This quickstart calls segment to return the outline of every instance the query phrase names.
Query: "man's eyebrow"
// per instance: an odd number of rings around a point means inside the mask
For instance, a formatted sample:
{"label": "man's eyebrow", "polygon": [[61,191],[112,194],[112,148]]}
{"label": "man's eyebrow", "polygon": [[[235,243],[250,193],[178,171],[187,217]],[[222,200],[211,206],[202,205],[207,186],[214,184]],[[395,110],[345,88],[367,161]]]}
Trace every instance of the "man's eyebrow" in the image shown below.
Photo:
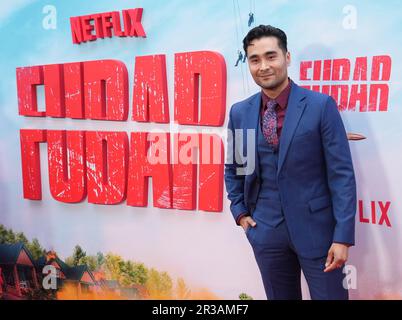
{"label": "man's eyebrow", "polygon": [[[277,54],[277,51],[268,51],[263,54],[265,55],[270,55]],[[248,59],[251,59],[257,57],[259,56],[256,54],[254,54],[250,56],[249,55]]]}

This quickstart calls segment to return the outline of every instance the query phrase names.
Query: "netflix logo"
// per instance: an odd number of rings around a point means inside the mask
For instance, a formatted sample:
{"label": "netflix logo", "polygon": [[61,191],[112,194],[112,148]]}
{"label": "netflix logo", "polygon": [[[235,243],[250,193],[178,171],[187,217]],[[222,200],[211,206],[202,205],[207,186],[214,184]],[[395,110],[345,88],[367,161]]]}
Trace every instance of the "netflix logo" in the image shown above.
{"label": "netflix logo", "polygon": [[84,16],[70,17],[70,24],[73,44],[79,44],[83,42],[92,41],[102,38],[115,36],[120,37],[146,37],[146,35],[143,27],[141,21],[143,9],[141,8],[134,9],[122,10],[121,14],[117,11],[87,15]]}
{"label": "netflix logo", "polygon": [[370,204],[363,203],[363,200],[359,200],[358,203],[359,221],[362,223],[374,224],[382,226],[392,227],[391,222],[389,216],[389,211],[391,203],[390,201],[370,201]]}
{"label": "netflix logo", "polygon": [[353,60],[346,58],[309,61],[302,61],[300,64],[300,78],[303,87],[315,91],[324,93],[333,97],[337,103],[340,111],[376,112],[377,111],[383,112],[388,110],[389,94],[389,82],[391,74],[392,60],[390,56],[386,55],[381,56],[365,57],[358,57]]}

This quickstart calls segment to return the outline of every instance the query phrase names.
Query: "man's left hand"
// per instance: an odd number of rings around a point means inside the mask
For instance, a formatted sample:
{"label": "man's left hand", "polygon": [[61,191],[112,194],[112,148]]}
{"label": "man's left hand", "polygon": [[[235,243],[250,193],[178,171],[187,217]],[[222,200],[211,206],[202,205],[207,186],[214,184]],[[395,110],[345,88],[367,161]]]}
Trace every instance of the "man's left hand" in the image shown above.
{"label": "man's left hand", "polygon": [[341,268],[347,260],[348,258],[348,251],[349,247],[347,244],[337,243],[333,243],[330,248],[328,252],[328,255],[326,260],[324,272],[330,272],[338,268]]}

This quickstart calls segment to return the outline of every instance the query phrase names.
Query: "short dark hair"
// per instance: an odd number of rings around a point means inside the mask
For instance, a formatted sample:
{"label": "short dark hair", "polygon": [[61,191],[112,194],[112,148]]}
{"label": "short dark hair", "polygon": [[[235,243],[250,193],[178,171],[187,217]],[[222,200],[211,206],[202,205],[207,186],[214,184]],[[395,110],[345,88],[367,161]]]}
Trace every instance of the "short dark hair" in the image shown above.
{"label": "short dark hair", "polygon": [[247,49],[250,44],[253,40],[262,38],[263,37],[273,37],[277,38],[279,47],[286,53],[287,51],[287,37],[284,31],[278,28],[274,27],[270,25],[260,25],[256,27],[255,27],[249,31],[243,40],[243,48],[246,55],[247,57]]}

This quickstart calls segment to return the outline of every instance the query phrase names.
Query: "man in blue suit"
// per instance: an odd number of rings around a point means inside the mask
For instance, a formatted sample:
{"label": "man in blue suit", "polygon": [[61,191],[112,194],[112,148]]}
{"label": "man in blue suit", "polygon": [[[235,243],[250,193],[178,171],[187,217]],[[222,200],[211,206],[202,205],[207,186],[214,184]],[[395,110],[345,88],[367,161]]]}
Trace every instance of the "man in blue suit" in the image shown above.
{"label": "man in blue suit", "polygon": [[356,203],[356,185],[350,150],[344,126],[335,101],[329,96],[302,88],[289,79],[287,72],[291,57],[287,49],[287,37],[283,31],[275,27],[261,25],[252,29],[243,40],[244,50],[247,56],[250,72],[254,80],[261,88],[261,92],[233,105],[230,111],[228,126],[228,157],[225,166],[225,180],[231,211],[237,224],[242,226],[251,245],[261,274],[266,294],[268,299],[301,299],[301,270],[305,276],[312,299],[348,299],[347,287],[344,283],[342,269],[348,257],[348,248],[354,244]]}

